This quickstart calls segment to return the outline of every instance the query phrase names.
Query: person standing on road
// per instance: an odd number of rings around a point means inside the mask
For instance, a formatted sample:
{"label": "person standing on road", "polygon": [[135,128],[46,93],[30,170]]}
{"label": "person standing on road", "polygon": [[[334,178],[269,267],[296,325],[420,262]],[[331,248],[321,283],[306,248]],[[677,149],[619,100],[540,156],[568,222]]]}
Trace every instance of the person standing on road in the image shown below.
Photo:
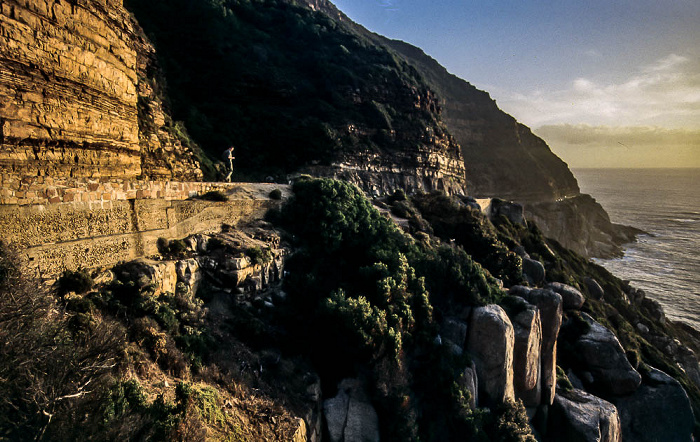
{"label": "person standing on road", "polygon": [[228,164],[229,172],[225,179],[227,182],[231,182],[233,171],[233,160],[235,159],[234,152],[234,147],[232,146],[225,150],[223,155],[224,161],[229,163]]}

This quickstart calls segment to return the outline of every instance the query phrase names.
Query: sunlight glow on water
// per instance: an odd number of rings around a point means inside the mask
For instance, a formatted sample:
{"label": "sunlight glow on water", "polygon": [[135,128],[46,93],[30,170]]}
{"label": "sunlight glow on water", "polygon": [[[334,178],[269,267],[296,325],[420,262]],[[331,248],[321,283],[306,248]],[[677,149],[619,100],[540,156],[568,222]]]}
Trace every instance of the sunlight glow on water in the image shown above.
{"label": "sunlight glow on water", "polygon": [[669,318],[683,321],[700,330],[700,169],[575,169],[575,174],[583,193],[591,194],[608,212],[613,222],[630,225],[641,229],[651,234],[640,236],[638,242],[626,246],[624,258],[596,261],[620,278],[630,280],[633,286],[643,289],[648,295],[661,303]]}

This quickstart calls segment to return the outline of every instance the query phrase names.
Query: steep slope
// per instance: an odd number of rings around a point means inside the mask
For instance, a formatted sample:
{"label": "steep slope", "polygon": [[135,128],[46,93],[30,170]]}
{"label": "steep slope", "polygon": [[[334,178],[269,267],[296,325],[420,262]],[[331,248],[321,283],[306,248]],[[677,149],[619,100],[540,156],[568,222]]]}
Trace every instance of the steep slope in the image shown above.
{"label": "steep slope", "polygon": [[552,200],[579,194],[578,184],[565,162],[552,153],[544,141],[532,133],[529,128],[518,122],[511,116],[499,109],[488,93],[479,90],[469,83],[451,74],[436,61],[417,48],[404,42],[378,37],[378,39],[407,58],[427,80],[431,87],[438,94],[443,111],[443,117],[449,130],[461,145],[469,184],[470,192],[477,197],[497,196],[522,202]]}
{"label": "steep slope", "polygon": [[215,159],[232,143],[236,148],[237,179],[286,179],[287,174],[303,171],[346,178],[374,193],[381,193],[399,186],[412,190],[444,190],[451,193],[464,193],[464,168],[458,145],[448,133],[441,119],[440,107],[433,93],[413,67],[383,47],[377,45],[347,25],[311,8],[280,0],[258,2],[236,1],[159,1],[129,0],[127,4],[153,41],[163,68],[174,115],[185,123],[192,136]]}
{"label": "steep slope", "polygon": [[477,197],[501,197],[521,202],[534,201],[550,201],[565,197],[578,195],[579,187],[567,165],[551,151],[544,141],[532,133],[529,129],[501,110],[487,92],[481,91],[466,81],[450,73],[435,60],[416,47],[403,41],[393,40],[371,32],[352,21],[327,0],[304,0],[314,10],[321,11],[379,45],[390,48],[417,69],[437,97],[445,124],[462,149],[470,194]]}

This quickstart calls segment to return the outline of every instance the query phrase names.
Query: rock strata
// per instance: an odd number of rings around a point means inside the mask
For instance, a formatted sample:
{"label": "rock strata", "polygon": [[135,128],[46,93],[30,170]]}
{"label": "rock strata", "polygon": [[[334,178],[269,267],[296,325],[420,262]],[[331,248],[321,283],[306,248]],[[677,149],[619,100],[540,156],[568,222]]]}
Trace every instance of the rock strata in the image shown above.
{"label": "rock strata", "polygon": [[0,173],[17,178],[43,176],[81,178],[121,178],[128,179],[153,174],[161,178],[200,179],[199,165],[192,153],[178,144],[146,141],[154,153],[159,149],[184,165],[180,171],[160,168],[161,161],[148,161],[149,154],[142,155],[141,140],[149,137],[141,131],[148,119],[153,127],[163,126],[164,112],[149,112],[139,116],[139,100],[143,105],[151,102],[140,87],[143,71],[138,68],[141,60],[154,50],[142,37],[139,29],[120,1],[84,0],[69,2],[31,0],[27,1],[7,1],[0,3],[0,83]]}

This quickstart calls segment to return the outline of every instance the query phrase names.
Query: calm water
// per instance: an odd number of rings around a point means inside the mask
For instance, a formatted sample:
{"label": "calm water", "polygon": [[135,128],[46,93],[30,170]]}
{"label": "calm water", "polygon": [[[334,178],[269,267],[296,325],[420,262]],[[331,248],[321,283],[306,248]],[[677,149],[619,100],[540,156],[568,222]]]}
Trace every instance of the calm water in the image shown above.
{"label": "calm water", "polygon": [[618,277],[632,281],[633,286],[643,289],[651,297],[660,302],[669,318],[686,322],[700,330],[700,169],[575,169],[574,173],[583,192],[592,195],[608,212],[613,222],[637,227],[649,233],[640,237],[637,243],[629,244],[625,249],[625,257],[618,259],[596,261]]}

